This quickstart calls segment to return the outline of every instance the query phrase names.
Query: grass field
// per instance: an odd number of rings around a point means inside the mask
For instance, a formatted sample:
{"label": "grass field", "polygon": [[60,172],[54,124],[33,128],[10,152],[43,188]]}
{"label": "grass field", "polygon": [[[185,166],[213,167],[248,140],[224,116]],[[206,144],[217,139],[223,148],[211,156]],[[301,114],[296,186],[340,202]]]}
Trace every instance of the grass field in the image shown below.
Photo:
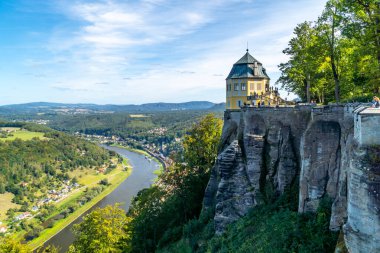
{"label": "grass field", "polygon": [[[132,170],[130,166],[128,166],[126,158],[124,159],[122,164],[120,164],[112,171],[108,174],[97,174],[99,175],[89,174],[85,175],[85,171],[83,177],[78,179],[79,183],[83,183],[88,187],[96,185],[101,179],[106,178],[111,185],[98,195],[89,202],[88,202],[75,211],[75,212],[64,219],[57,221],[52,228],[49,228],[42,231],[39,237],[29,242],[28,244],[31,248],[35,249],[41,246],[52,237],[71,223],[110,193],[115,189],[131,174]],[[68,205],[73,201],[80,197],[85,187],[83,187],[69,197],[61,201],[56,207],[56,211],[51,216],[58,214],[61,209]],[[73,172],[78,174],[75,174],[78,176],[83,172],[79,171]],[[128,167],[127,171],[124,170],[125,167]]]}
{"label": "grass field", "polygon": [[17,208],[20,206],[12,202],[12,200],[14,196],[12,193],[7,193],[9,192],[2,194],[0,194],[0,221],[4,221],[7,217],[6,213],[8,209],[13,208]]}
{"label": "grass field", "polygon": [[151,116],[140,114],[130,114],[130,117],[133,118],[144,118],[149,117]]}
{"label": "grass field", "polygon": [[21,129],[18,127],[1,127],[0,130],[11,132],[17,131]]}
{"label": "grass field", "polygon": [[[68,173],[71,178],[75,177],[78,179],[78,183],[85,186],[90,186],[97,183],[101,180],[107,178],[113,177],[116,174],[123,170],[123,166],[126,167],[127,167],[128,162],[125,158],[125,163],[123,160],[123,165],[119,165],[118,167],[107,174],[101,173],[97,173],[96,171],[92,170],[91,171],[87,170],[83,170],[77,169],[71,172]],[[118,161],[114,160],[113,162],[115,163]]]}
{"label": "grass field", "polygon": [[113,146],[121,148],[137,153],[144,155],[148,157],[153,160],[159,164],[159,168],[153,172],[153,173],[157,175],[161,174],[164,168],[163,167],[162,163],[155,157],[151,155],[147,152],[143,150],[131,148],[131,147],[119,145],[117,144],[113,144],[110,146]]}
{"label": "grass field", "polygon": [[7,141],[7,140],[11,141],[16,139],[17,138],[21,139],[22,140],[30,140],[33,138],[46,139],[48,139],[44,137],[44,133],[38,132],[33,132],[26,130],[18,128],[17,128],[3,127],[5,128],[0,128],[0,130],[7,131],[9,131],[12,136],[9,136],[5,138],[0,138],[0,141]]}

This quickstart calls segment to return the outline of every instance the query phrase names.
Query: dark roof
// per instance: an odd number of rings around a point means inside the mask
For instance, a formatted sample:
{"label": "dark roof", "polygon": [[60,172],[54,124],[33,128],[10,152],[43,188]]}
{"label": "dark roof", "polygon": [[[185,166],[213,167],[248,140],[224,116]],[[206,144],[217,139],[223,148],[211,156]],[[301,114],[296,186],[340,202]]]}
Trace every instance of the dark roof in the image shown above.
{"label": "dark roof", "polygon": [[[242,78],[252,78],[256,77],[263,78],[269,78],[269,77],[266,73],[265,68],[262,67],[262,64],[249,54],[248,49],[246,53],[246,54],[234,64],[227,78],[227,79]],[[254,69],[256,63],[257,69],[257,75],[254,75]]]}
{"label": "dark roof", "polygon": [[256,60],[253,56],[249,54],[248,49],[246,53],[240,60],[238,60],[235,64],[235,65],[238,64],[253,64],[255,62],[260,63],[258,64],[262,64],[260,62]]}

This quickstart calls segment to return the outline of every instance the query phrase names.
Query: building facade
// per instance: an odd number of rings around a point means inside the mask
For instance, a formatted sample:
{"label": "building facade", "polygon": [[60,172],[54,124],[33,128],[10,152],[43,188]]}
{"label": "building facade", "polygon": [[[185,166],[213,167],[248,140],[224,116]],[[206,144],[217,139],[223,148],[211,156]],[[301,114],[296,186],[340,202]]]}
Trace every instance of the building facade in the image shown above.
{"label": "building facade", "polygon": [[280,100],[277,89],[270,88],[270,79],[261,63],[252,56],[247,49],[246,54],[234,64],[226,80],[226,109],[239,109],[244,106],[270,106],[279,104]]}

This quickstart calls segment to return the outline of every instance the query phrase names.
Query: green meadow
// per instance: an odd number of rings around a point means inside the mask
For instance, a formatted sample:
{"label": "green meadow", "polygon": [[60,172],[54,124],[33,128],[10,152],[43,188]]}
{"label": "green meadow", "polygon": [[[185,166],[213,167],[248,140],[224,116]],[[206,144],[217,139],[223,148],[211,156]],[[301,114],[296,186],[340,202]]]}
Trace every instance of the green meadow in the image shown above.
{"label": "green meadow", "polygon": [[45,137],[44,138],[44,133],[40,132],[34,132],[19,128],[3,127],[5,128],[0,128],[1,132],[5,133],[5,135],[0,138],[0,141],[11,141],[17,139],[26,140],[30,140],[34,138],[44,139],[48,139]]}

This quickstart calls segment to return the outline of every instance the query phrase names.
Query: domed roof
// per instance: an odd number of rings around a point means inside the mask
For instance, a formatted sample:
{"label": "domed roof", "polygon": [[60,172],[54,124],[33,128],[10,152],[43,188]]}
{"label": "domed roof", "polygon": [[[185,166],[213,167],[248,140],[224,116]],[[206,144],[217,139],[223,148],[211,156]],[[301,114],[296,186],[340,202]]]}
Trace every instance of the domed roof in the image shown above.
{"label": "domed roof", "polygon": [[269,80],[269,76],[266,73],[265,68],[262,67],[262,64],[251,55],[249,53],[247,48],[247,51],[245,55],[234,64],[227,78],[227,79],[246,78],[252,78],[256,77],[261,78],[268,78]]}

